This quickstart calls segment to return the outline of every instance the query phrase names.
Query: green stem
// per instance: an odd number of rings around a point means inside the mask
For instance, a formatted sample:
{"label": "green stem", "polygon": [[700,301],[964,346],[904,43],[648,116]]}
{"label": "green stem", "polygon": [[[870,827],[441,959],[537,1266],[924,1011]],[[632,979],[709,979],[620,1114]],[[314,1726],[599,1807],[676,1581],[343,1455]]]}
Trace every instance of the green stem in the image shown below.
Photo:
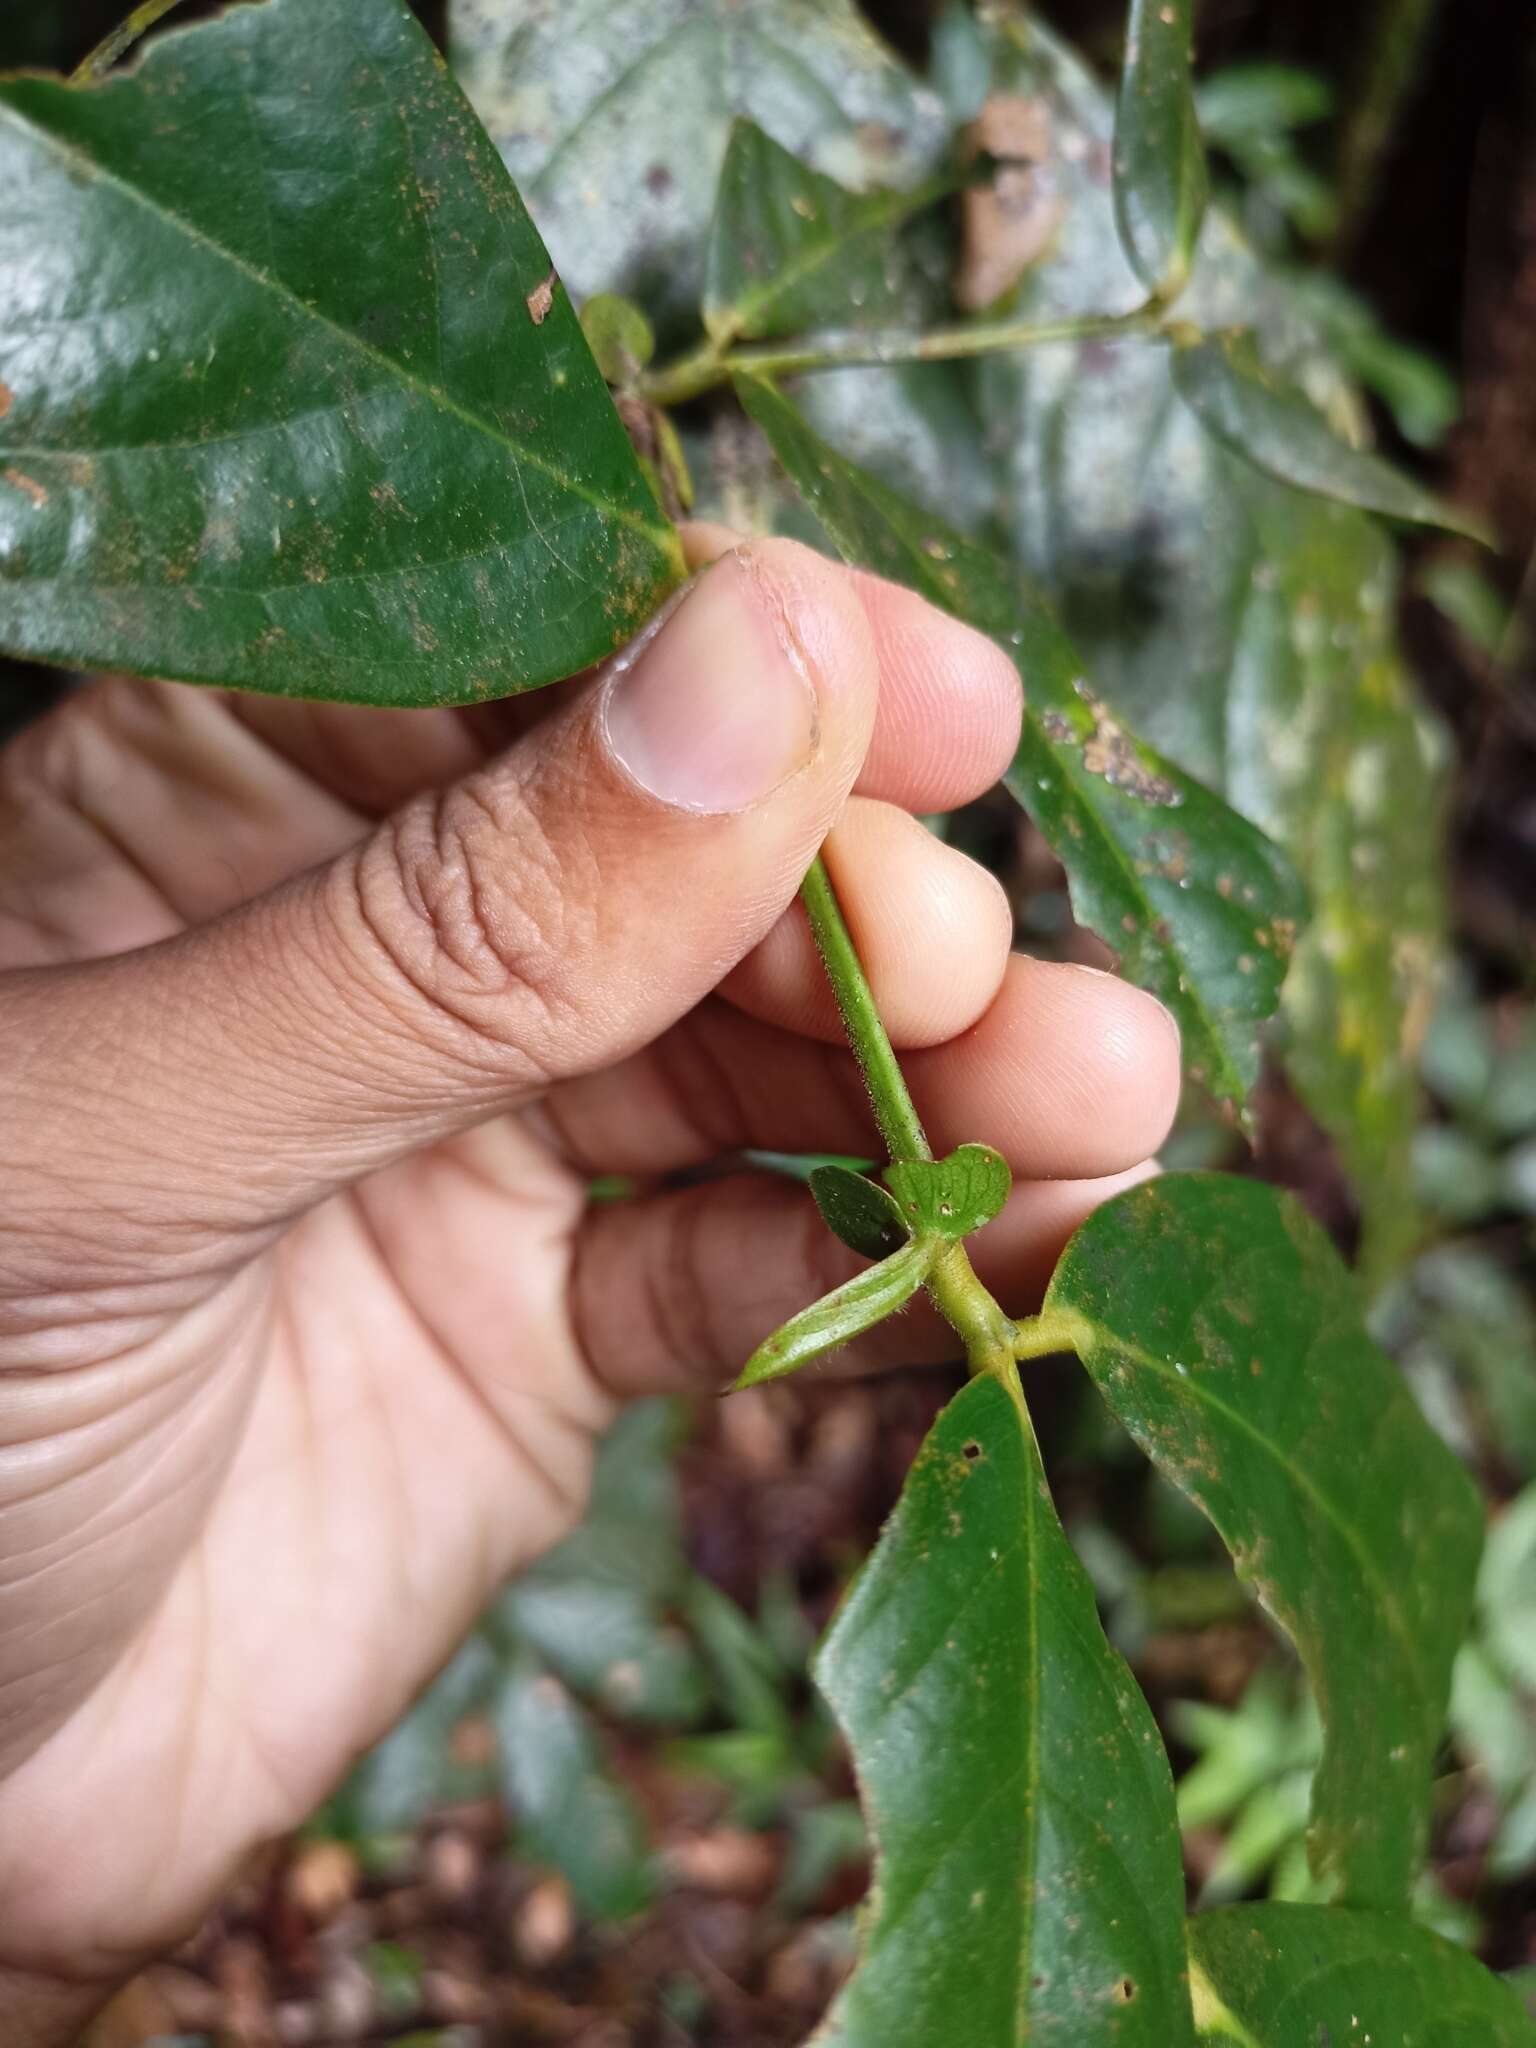
{"label": "green stem", "polygon": [[[824,861],[818,856],[802,883],[801,896],[852,1047],[868,1087],[880,1131],[893,1160],[930,1160],[933,1155],[879,1014]],[[971,1373],[992,1372],[1016,1383],[1014,1360],[1015,1326],[976,1277],[963,1243],[955,1242],[940,1252],[925,1281],[930,1298],[963,1340]]]}
{"label": "green stem", "polygon": [[76,86],[96,84],[141,37],[175,6],[181,4],[181,0],[142,0],[123,23],[103,40],[76,69],[69,81]]}
{"label": "green stem", "polygon": [[971,322],[926,330],[872,330],[827,334],[793,346],[722,347],[713,341],[642,379],[641,394],[658,405],[671,406],[688,401],[739,373],[769,376],[855,367],[956,359],[1018,350],[1052,343],[1157,333],[1167,307],[1156,299],[1127,313],[1083,316],[1044,322]]}
{"label": "green stem", "polygon": [[1012,1355],[1018,1361],[1069,1351],[1082,1352],[1087,1328],[1086,1320],[1074,1310],[1047,1310],[1036,1316],[1025,1319],[1015,1326]]}
{"label": "green stem", "polygon": [[863,1073],[880,1130],[892,1160],[929,1161],[933,1155],[877,1009],[823,859],[818,854],[802,883],[800,894],[851,1045]]}

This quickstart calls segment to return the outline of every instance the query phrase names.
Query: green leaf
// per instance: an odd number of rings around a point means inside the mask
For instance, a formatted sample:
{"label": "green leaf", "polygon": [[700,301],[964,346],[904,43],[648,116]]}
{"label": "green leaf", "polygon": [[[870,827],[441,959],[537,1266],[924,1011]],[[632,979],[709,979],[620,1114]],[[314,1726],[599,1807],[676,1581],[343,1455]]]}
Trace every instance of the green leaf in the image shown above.
{"label": "green leaf", "polygon": [[787,1322],[756,1349],[730,1390],[736,1391],[788,1375],[822,1355],[849,1342],[903,1306],[923,1283],[936,1247],[913,1239],[880,1263],[868,1268]]}
{"label": "green leaf", "polygon": [[1536,2029],[1514,1993],[1461,1948],[1396,1916],[1304,1905],[1270,1904],[1232,1906],[1196,1916],[1189,1924],[1189,1944],[1196,2015],[1200,2041],[1242,2048],[1343,2048],[1375,2042],[1381,2048],[1534,2048]]}
{"label": "green leaf", "polygon": [[1117,950],[1124,973],[1159,996],[1178,1017],[1190,1071],[1238,1118],[1258,1069],[1258,1026],[1274,1010],[1303,905],[1286,860],[1264,835],[1130,734],[1088,687],[1073,647],[1038,599],[997,558],[909,504],[818,440],[789,402],[761,380],[737,379],[742,400],[844,557],[909,585],[999,640],[1014,657],[1025,683],[1025,712],[1019,753],[1007,780],[1067,869],[1077,916]]}
{"label": "green leaf", "polygon": [[954,180],[929,181],[909,191],[882,189],[856,195],[800,162],[752,122],[739,118],[732,127],[710,236],[702,315],[709,336],[722,348],[740,339],[766,338],[845,322],[878,320],[896,301],[894,231],[910,214],[952,189]]}
{"label": "green leaf", "polygon": [[535,687],[589,664],[632,635],[683,572],[676,538],[658,512],[542,246],[493,150],[402,0],[270,0],[154,41],[137,67],[88,89],[33,75],[0,80],[0,177],[18,198],[0,221],[0,380],[0,644],[38,659],[304,695],[405,704],[466,702]]}
{"label": "green leaf", "polygon": [[1055,1516],[1030,1425],[1017,1398],[992,1375],[975,1378],[941,1414],[913,1464],[899,1503],[819,1650],[814,1673],[848,1738],[877,1853],[860,1964],[819,2035],[833,2048],[882,2048],[963,2038],[967,2048],[1011,2048],[1057,2040],[1074,2048],[1182,2048],[1192,2040],[1180,1921],[1182,1885],[1168,1761],[1145,1701],[1100,1628],[1090,1585]]}
{"label": "green leaf", "polygon": [[894,1195],[864,1174],[833,1163],[814,1168],[809,1178],[811,1192],[825,1224],[841,1242],[864,1257],[880,1260],[900,1248],[913,1233]]}
{"label": "green leaf", "polygon": [[980,1228],[1000,1212],[1007,1200],[1013,1180],[1006,1160],[992,1147],[974,1143],[963,1145],[940,1161],[903,1161],[885,1168],[884,1177],[912,1230],[957,1242]]}
{"label": "green leaf", "polygon": [[943,109],[871,30],[848,0],[594,0],[449,0],[449,56],[527,200],[574,292],[619,291],[641,302],[662,327],[679,325],[699,305],[705,242],[732,121],[745,116],[791,153],[849,188],[909,185],[928,170],[948,139]]}
{"label": "green leaf", "polygon": [[1439,527],[1491,545],[1480,522],[1431,494],[1381,458],[1345,444],[1300,391],[1265,368],[1250,334],[1239,330],[1176,346],[1171,367],[1174,386],[1210,434],[1276,480],[1395,520]]}
{"label": "green leaf", "polygon": [[624,1788],[607,1771],[594,1727],[559,1679],[527,1653],[515,1660],[499,1688],[495,1708],[503,1787],[528,1854],[562,1872],[582,1910],[602,1920],[621,1919],[642,1909],[652,1897],[653,1883],[644,1822]]}
{"label": "green leaf", "polygon": [[1117,222],[1127,258],[1149,291],[1174,296],[1187,278],[1208,196],[1208,179],[1191,81],[1192,0],[1131,0],[1115,124],[1113,190]]}
{"label": "green leaf", "polygon": [[1299,1648],[1318,1701],[1326,1744],[1313,1791],[1313,1862],[1354,1905],[1392,1907],[1404,1901],[1424,1848],[1430,1768],[1444,1725],[1452,1659],[1466,1628],[1483,1524],[1479,1497],[1469,1478],[1425,1422],[1399,1374],[1365,1332],[1356,1285],[1325,1235],[1293,1198],[1261,1183],[1213,1174],[1175,1174],[1130,1191],[1096,1210],[1071,1239],[1047,1292],[1046,1310],[1073,1318],[1077,1348],[1108,1406],[1157,1465],[1206,1512],[1265,1606]]}
{"label": "green leaf", "polygon": [[611,385],[630,386],[654,356],[655,332],[646,314],[634,302],[614,293],[598,293],[586,300],[581,309],[580,326],[600,372]]}
{"label": "green leaf", "polygon": [[673,1463],[679,1424],[671,1402],[638,1403],[622,1414],[599,1448],[587,1514],[572,1535],[513,1579],[495,1604],[497,1622],[540,1656],[575,1692],[629,1721],[674,1726],[693,1725],[706,1713],[713,1692],[697,1651],[673,1620],[692,1578],[682,1539],[680,1503]]}
{"label": "green leaf", "polygon": [[1223,147],[1278,135],[1325,119],[1334,109],[1334,93],[1327,79],[1315,72],[1282,64],[1260,62],[1229,65],[1205,78],[1195,91],[1196,110],[1200,127],[1207,139]]}

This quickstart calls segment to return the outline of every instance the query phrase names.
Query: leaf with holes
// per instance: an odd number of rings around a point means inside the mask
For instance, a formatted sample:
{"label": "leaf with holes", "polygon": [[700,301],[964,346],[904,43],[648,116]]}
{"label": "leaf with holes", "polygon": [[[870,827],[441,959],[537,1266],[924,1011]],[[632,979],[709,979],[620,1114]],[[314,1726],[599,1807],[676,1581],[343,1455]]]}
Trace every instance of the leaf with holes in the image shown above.
{"label": "leaf with holes", "polygon": [[13,196],[0,221],[0,388],[0,644],[30,657],[293,694],[403,704],[467,702],[535,687],[584,667],[629,637],[683,572],[677,541],[650,493],[545,252],[493,149],[402,0],[269,0],[156,39],[135,69],[85,89],[36,75],[0,79],[0,178]]}
{"label": "leaf with holes", "polygon": [[737,1391],[785,1376],[864,1333],[904,1305],[923,1284],[935,1250],[932,1244],[912,1240],[878,1264],[870,1267],[794,1317],[757,1347],[731,1389]]}
{"label": "leaf with holes", "polygon": [[1194,1917],[1189,1928],[1192,1983],[1200,2041],[1219,2048],[1344,2048],[1372,2043],[1384,2048],[1536,2048],[1536,2026],[1515,1994],[1462,1948],[1401,1918],[1364,1912],[1342,1913],[1310,1905],[1267,1903],[1229,1907]]}
{"label": "leaf with holes", "polygon": [[912,1467],[899,1503],[818,1652],[814,1673],[848,1738],[877,1853],[858,1966],[818,2038],[838,2048],[882,2048],[963,2038],[967,2048],[1011,2048],[1056,2041],[1083,2048],[1184,2048],[1193,2040],[1183,1949],[1179,1847],[1168,1763],[1145,1701],[1100,1628],[1091,1587],[1058,1522],[1023,1406],[989,1374],[972,1381],[940,1415]]}
{"label": "leaf with holes", "polygon": [[1483,1524],[1477,1489],[1423,1418],[1399,1373],[1366,1333],[1356,1283],[1321,1230],[1294,1199],[1261,1183],[1213,1174],[1175,1174],[1126,1192],[1095,1211],[1070,1240],[1047,1292],[1046,1312],[1063,1314],[1080,1355],[1109,1407],[1163,1472],[1208,1514],[1263,1603],[1296,1644],[1312,1682],[1324,1725],[1324,1753],[1313,1788],[1312,1861],[1350,1903],[1378,1909],[1401,1906],[1424,1853],[1431,1764],[1444,1727],[1452,1657],[1466,1630]]}
{"label": "leaf with holes", "polygon": [[834,1162],[814,1168],[809,1177],[811,1192],[825,1224],[842,1243],[866,1258],[882,1259],[900,1248],[913,1233],[894,1195],[866,1175]]}
{"label": "leaf with holes", "polygon": [[1003,1209],[1011,1188],[1011,1172],[1004,1157],[989,1145],[965,1144],[942,1160],[902,1161],[885,1168],[884,1177],[912,1231],[958,1241],[982,1227]]}
{"label": "leaf with holes", "polygon": [[1434,526],[1487,543],[1488,535],[1479,523],[1427,491],[1379,457],[1342,442],[1302,393],[1264,366],[1249,332],[1217,335],[1175,347],[1172,364],[1173,385],[1203,425],[1221,443],[1279,481],[1402,522]]}
{"label": "leaf with holes", "polygon": [[1148,290],[1173,297],[1188,275],[1208,196],[1208,178],[1191,81],[1192,0],[1131,0],[1114,132],[1113,189],[1116,217],[1127,258]]}
{"label": "leaf with holes", "polygon": [[1179,1020],[1189,1070],[1239,1119],[1246,1120],[1246,1096],[1258,1072],[1258,1027],[1275,1007],[1303,907],[1296,879],[1277,847],[1218,798],[1142,745],[1108,710],[1084,679],[1075,651],[1041,601],[998,558],[917,509],[819,440],[789,401],[761,379],[737,378],[738,391],[796,485],[845,557],[906,584],[1000,640],[1016,661],[1025,684],[1024,724],[1008,787],[1035,819],[1067,871],[1076,914],[1118,952],[1124,973],[1162,998]]}

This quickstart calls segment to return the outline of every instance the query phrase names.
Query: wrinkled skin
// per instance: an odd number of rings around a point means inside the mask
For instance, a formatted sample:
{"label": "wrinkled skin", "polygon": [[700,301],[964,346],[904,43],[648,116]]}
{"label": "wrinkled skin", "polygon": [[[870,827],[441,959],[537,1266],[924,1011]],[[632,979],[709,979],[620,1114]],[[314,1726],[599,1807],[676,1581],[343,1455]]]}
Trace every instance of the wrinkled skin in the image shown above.
{"label": "wrinkled skin", "polygon": [[[27,2043],[62,2041],[116,1980],[192,1926],[250,1847],[298,1823],[445,1660],[496,1583],[562,1535],[582,1509],[594,1439],[623,1398],[720,1382],[775,1323],[854,1268],[793,1185],[745,1173],[677,1190],[660,1177],[744,1147],[872,1149],[869,1116],[793,892],[829,829],[829,862],[936,1143],[986,1137],[1007,1152],[1020,1185],[978,1244],[979,1265],[1014,1310],[1027,1307],[1066,1232],[1161,1141],[1177,1093],[1177,1032],[1156,1003],[1102,975],[1009,958],[1010,920],[997,883],[910,819],[979,794],[1008,760],[1017,731],[1017,679],[996,649],[908,595],[769,541],[711,567],[647,643],[644,730],[633,680],[590,677],[518,705],[408,714],[322,708],[113,679],[79,693],[0,756],[0,1595],[0,1985]],[[946,1356],[949,1336],[925,1311],[875,1333],[863,1362]],[[583,1189],[594,1171],[648,1176],[640,1199],[587,1212]],[[667,732],[690,757],[668,791]],[[695,557],[719,553],[732,537],[696,532]]]}

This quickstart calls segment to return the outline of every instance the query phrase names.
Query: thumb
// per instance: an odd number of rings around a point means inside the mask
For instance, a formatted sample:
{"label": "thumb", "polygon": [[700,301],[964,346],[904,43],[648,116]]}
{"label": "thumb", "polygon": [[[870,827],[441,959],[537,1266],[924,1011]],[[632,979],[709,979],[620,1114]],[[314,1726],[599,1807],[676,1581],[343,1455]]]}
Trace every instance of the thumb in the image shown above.
{"label": "thumb", "polygon": [[19,1120],[58,1146],[70,1103],[90,1102],[90,1159],[113,1162],[115,1205],[145,1228],[162,1202],[213,1232],[274,1223],[359,1175],[565,1079],[623,1058],[687,1012],[774,925],[850,790],[870,737],[878,685],[873,636],[851,577],[806,548],[773,539],[725,555],[642,638],[509,751],[451,789],[421,794],[335,863],[160,947],[34,978],[7,999],[55,1010],[18,1025],[28,1043],[54,1049],[30,1071],[52,1100]]}

